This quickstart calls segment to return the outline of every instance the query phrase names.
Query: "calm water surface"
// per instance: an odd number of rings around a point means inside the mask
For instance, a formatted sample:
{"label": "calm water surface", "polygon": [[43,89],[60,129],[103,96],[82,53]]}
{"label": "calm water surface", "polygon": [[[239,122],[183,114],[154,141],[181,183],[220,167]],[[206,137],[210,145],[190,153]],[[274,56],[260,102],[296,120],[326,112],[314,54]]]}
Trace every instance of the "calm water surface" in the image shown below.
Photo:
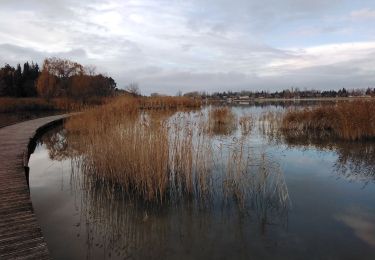
{"label": "calm water surface", "polygon": [[[307,143],[303,141],[274,140],[262,135],[256,125],[249,138],[255,152],[261,150],[279,166],[284,177],[289,198],[288,205],[280,209],[255,204],[248,210],[241,209],[232,203],[224,203],[215,199],[209,205],[202,207],[193,202],[185,201],[173,206],[150,207],[127,199],[117,192],[98,184],[85,184],[75,166],[76,162],[69,157],[69,143],[65,142],[65,131],[61,128],[54,129],[45,134],[30,159],[30,177],[31,195],[36,214],[54,259],[375,259],[375,143]],[[248,113],[258,114],[267,110],[278,110],[283,108],[273,106],[259,107],[233,107],[237,114]],[[227,136],[217,138],[224,143],[236,136],[236,131]]]}

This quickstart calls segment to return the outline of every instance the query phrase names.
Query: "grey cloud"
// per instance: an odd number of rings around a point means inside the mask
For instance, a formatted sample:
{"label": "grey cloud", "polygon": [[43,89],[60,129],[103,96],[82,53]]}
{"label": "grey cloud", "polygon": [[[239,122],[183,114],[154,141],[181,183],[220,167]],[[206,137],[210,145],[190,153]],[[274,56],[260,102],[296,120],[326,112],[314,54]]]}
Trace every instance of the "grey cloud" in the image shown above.
{"label": "grey cloud", "polygon": [[[341,10],[345,6],[350,5],[351,1],[303,0],[243,0],[231,1],[227,0],[159,1],[150,0],[136,1],[122,1],[24,0],[20,1],[0,0],[1,7],[0,11],[15,14],[11,30],[8,25],[0,26],[0,62],[16,63],[31,60],[41,62],[45,57],[58,56],[75,60],[83,64],[95,64],[100,71],[106,72],[115,78],[121,87],[136,80],[145,93],[159,92],[175,94],[177,88],[186,91],[203,89],[211,91],[231,89],[280,89],[293,86],[320,88],[333,88],[370,85],[374,83],[373,54],[362,60],[357,60],[353,57],[345,62],[300,69],[292,68],[286,71],[281,67],[268,68],[272,61],[294,59],[303,60],[303,53],[286,49],[290,44],[288,37],[299,28],[320,40],[317,36],[322,34],[331,36],[348,29],[348,19],[335,24],[335,19],[326,24],[322,24],[323,18]],[[121,14],[120,24],[114,30],[96,15],[111,11]],[[143,18],[138,25],[128,19],[131,14],[136,14]],[[369,0],[365,0],[360,3],[365,8],[372,8],[375,3]],[[284,42],[277,42],[276,31],[280,29]],[[263,71],[272,72],[274,76],[262,76]],[[367,33],[371,29],[365,29],[357,32]],[[31,13],[31,17],[25,16],[23,12]],[[296,38],[305,38],[295,34]],[[22,28],[17,27],[21,23]]]}
{"label": "grey cloud", "polygon": [[[190,24],[194,25],[201,21],[212,20],[212,16],[217,22],[217,24],[225,24],[228,26],[238,26],[251,28],[252,30],[259,31],[277,26],[282,22],[306,19],[319,18],[323,15],[327,14],[331,11],[344,6],[343,2],[339,0],[325,1],[327,0],[317,0],[313,1],[309,0],[287,0],[283,1],[277,0],[266,0],[262,1],[254,0],[242,0],[234,2],[227,0],[210,0],[204,1],[196,0],[195,2],[198,7],[196,12],[191,17]],[[191,28],[199,28],[199,26],[194,26]],[[345,2],[351,2],[347,0]]]}
{"label": "grey cloud", "polygon": [[13,64],[19,62],[23,59],[26,60],[34,61],[39,62],[43,59],[43,55],[42,53],[32,49],[14,45],[8,44],[0,44],[0,61],[3,65],[5,63],[9,63]]}
{"label": "grey cloud", "polygon": [[[271,91],[294,87],[313,89],[338,89],[343,87],[348,88],[361,88],[374,87],[375,81],[375,74],[372,72],[365,72],[359,69],[360,65],[374,66],[375,64],[369,64],[369,60],[361,60],[354,62],[344,62],[335,64],[328,66],[317,66],[310,68],[296,70],[277,76],[258,76],[249,74],[232,72],[224,73],[194,73],[186,71],[174,72],[167,72],[160,69],[155,69],[153,73],[144,78],[144,72],[130,74],[136,77],[131,81],[137,81],[146,94],[154,92],[170,93],[173,94],[178,90],[185,92],[192,91],[206,91],[210,92],[228,90],[232,90],[236,91],[243,90],[267,90]],[[129,80],[126,77],[122,80]]]}
{"label": "grey cloud", "polygon": [[0,64],[10,63],[10,64],[14,65],[21,62],[29,61],[33,61],[41,64],[45,58],[52,57],[61,57],[69,59],[77,60],[83,60],[87,59],[86,51],[83,49],[73,49],[66,52],[44,52],[33,49],[10,44],[0,44]]}

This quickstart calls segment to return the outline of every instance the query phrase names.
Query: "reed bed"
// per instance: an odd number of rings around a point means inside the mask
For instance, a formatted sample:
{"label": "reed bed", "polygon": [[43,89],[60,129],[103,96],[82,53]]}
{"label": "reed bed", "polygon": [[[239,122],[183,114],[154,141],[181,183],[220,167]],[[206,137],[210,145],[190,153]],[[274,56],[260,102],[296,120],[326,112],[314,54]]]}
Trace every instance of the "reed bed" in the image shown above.
{"label": "reed bed", "polygon": [[374,155],[375,119],[374,115],[375,111],[375,101],[353,101],[351,102],[341,102],[334,105],[322,105],[315,107],[302,110],[272,111],[263,113],[259,118],[258,124],[260,132],[268,141],[275,143],[282,143],[292,147],[305,147],[310,146],[320,150],[326,150],[335,151],[338,156],[335,166],[335,172],[347,179],[353,181],[359,181],[365,184],[374,181],[374,172],[375,159]]}
{"label": "reed bed", "polygon": [[239,124],[241,131],[242,135],[249,135],[251,132],[255,124],[255,120],[253,115],[251,114],[245,114],[239,117]]}
{"label": "reed bed", "polygon": [[[245,205],[244,201],[248,200],[248,190],[256,187],[244,182],[250,182],[254,183],[260,168],[255,169],[250,162],[254,159],[249,155],[250,151],[245,148],[246,140],[245,135],[224,150],[216,149],[217,140],[213,134],[216,130],[212,124],[237,126],[236,117],[230,108],[214,108],[207,113],[199,111],[182,112],[173,108],[161,109],[158,102],[154,103],[135,98],[122,98],[104,106],[87,110],[87,112],[74,117],[68,120],[65,127],[68,131],[80,144],[79,150],[83,151],[79,161],[80,170],[87,176],[100,183],[112,183],[114,187],[119,187],[129,198],[139,198],[146,202],[155,202],[159,204],[172,203],[188,198],[198,201],[204,202],[218,196],[222,198],[223,193],[228,194],[241,205]],[[241,121],[243,130],[247,133],[252,130],[253,118],[249,115],[244,115]],[[278,173],[273,170],[268,179],[277,179]],[[155,105],[155,109],[150,108],[145,109],[145,102]],[[278,197],[283,197],[280,192],[286,192],[283,188],[276,191]],[[226,166],[217,168],[223,161],[227,162]],[[219,157],[226,153],[226,160]],[[234,189],[236,183],[242,187]],[[267,169],[268,161],[262,167]],[[283,186],[281,179],[277,185]],[[238,155],[238,148],[243,152]],[[223,185],[223,183],[233,183],[230,185]],[[265,188],[268,192],[272,188]],[[216,174],[221,171],[221,175]],[[278,200],[283,203],[286,201]]]}
{"label": "reed bed", "polygon": [[[204,178],[199,175],[202,171],[194,173],[196,175],[194,184],[192,176],[195,166],[192,162],[195,150],[199,152],[200,146],[196,150],[192,144],[193,132],[193,125],[188,122],[186,118],[180,117],[172,123],[168,121],[171,115],[171,109],[187,103],[179,103],[180,99],[172,104],[169,99],[163,100],[159,98],[156,103],[154,99],[120,98],[108,105],[88,110],[83,114],[73,118],[66,123],[66,129],[72,133],[81,135],[81,145],[86,152],[82,164],[84,172],[96,175],[100,179],[118,184],[131,195],[135,194],[148,201],[156,200],[162,202],[172,190],[189,194],[193,192],[193,185],[199,185]],[[160,103],[164,109],[168,107],[167,111],[145,111],[145,103],[149,109],[156,105],[156,110],[160,109]]]}
{"label": "reed bed", "polygon": [[321,106],[313,108],[301,110],[289,111],[285,114],[281,125],[281,129],[285,134],[297,136],[310,134],[318,138],[334,138],[351,141],[369,139],[375,138],[375,102],[371,101],[354,101],[350,102],[341,102],[332,106]]}
{"label": "reed bed", "polygon": [[[115,126],[110,127],[106,126],[103,130],[89,132],[85,134],[83,143],[85,152],[83,157],[82,170],[87,174],[92,174],[101,181],[113,183],[120,186],[130,197],[139,197],[146,201],[157,201],[161,203],[166,199],[177,200],[185,196],[193,196],[200,197],[208,193],[210,167],[207,165],[210,151],[205,138],[199,131],[193,123],[189,122],[187,117],[179,116],[174,120],[170,121],[162,117],[158,120],[146,113],[142,113],[133,119],[125,118]],[[193,136],[199,137],[199,140],[193,140]],[[68,130],[71,127],[68,122]]]}
{"label": "reed bed", "polygon": [[53,111],[78,111],[94,105],[100,105],[106,103],[110,99],[102,98],[92,98],[84,102],[76,100],[69,98],[56,98],[48,100],[41,98],[11,98],[5,97],[0,99],[0,113],[9,113],[30,111],[34,112]]}
{"label": "reed bed", "polygon": [[286,210],[290,203],[288,190],[282,173],[279,165],[263,151],[259,151],[250,146],[246,141],[246,137],[243,136],[235,140],[228,146],[223,148],[225,157],[220,158],[222,164],[218,165],[222,172],[223,178],[223,192],[226,198],[231,198],[235,200],[240,208],[244,210],[248,209],[252,209],[260,219],[266,217],[265,214],[271,214],[277,212],[278,215]]}
{"label": "reed bed", "polygon": [[284,112],[278,111],[266,111],[268,112],[264,112],[259,116],[258,121],[258,127],[261,134],[269,141],[278,143],[281,142],[282,138],[282,134],[280,130],[282,122],[284,116]]}
{"label": "reed bed", "polygon": [[230,135],[237,127],[237,118],[236,116],[230,107],[224,106],[226,107],[215,107],[210,110],[208,114],[208,120],[209,120],[207,129],[209,133],[219,135]]}
{"label": "reed bed", "polygon": [[183,97],[152,97],[146,98],[148,97],[144,97],[139,99],[140,104],[140,108],[145,109],[174,109],[191,108],[189,109],[196,108],[200,108],[203,101],[199,98],[193,99],[195,98]]}

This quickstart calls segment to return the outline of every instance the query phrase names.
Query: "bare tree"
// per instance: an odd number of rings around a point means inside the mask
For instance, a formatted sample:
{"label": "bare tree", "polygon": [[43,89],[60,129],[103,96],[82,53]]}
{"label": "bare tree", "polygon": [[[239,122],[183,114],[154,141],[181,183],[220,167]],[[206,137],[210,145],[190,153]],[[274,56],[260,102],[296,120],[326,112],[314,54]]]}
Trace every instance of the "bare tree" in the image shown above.
{"label": "bare tree", "polygon": [[84,67],[84,73],[87,75],[92,76],[96,75],[96,73],[97,69],[95,65],[88,65]]}
{"label": "bare tree", "polygon": [[43,69],[45,69],[51,74],[61,79],[65,79],[71,77],[71,76],[82,75],[84,74],[84,69],[82,65],[76,62],[75,62],[54,57],[45,60],[43,65]]}
{"label": "bare tree", "polygon": [[130,94],[137,96],[141,95],[141,92],[139,87],[137,83],[130,83],[126,89]]}

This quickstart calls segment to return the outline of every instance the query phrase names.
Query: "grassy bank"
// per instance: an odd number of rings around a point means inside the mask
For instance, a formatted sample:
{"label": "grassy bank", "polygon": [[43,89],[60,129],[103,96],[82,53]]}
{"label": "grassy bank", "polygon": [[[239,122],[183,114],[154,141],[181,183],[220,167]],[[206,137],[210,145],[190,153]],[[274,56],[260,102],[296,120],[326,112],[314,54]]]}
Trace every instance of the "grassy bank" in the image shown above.
{"label": "grassy bank", "polygon": [[103,98],[91,98],[85,101],[85,102],[69,98],[56,98],[48,100],[43,98],[0,98],[0,113],[11,113],[28,111],[29,112],[34,112],[57,111],[77,111],[89,106],[97,105],[105,103],[109,99]]}
{"label": "grassy bank", "polygon": [[39,98],[0,98],[0,113],[8,113],[26,111],[41,111],[54,110],[55,108],[53,104],[43,99]]}

